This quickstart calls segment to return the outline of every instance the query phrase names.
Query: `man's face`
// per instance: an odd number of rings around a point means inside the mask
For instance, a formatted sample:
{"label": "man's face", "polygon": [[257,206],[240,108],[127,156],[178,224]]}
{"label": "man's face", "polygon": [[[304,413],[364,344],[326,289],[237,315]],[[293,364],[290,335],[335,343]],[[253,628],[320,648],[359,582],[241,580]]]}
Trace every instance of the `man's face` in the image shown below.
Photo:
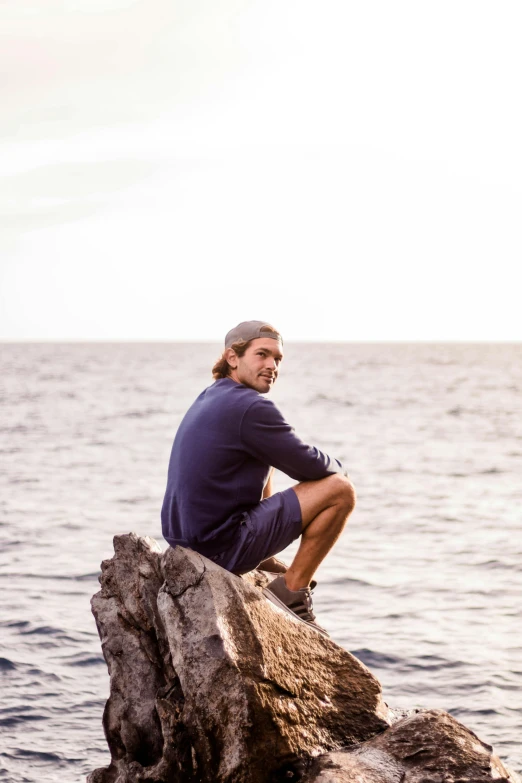
{"label": "man's face", "polygon": [[231,368],[230,377],[234,380],[263,394],[269,392],[278,377],[279,365],[283,358],[282,346],[278,340],[263,337],[252,340],[242,357],[238,357],[233,350],[229,349],[227,359]]}

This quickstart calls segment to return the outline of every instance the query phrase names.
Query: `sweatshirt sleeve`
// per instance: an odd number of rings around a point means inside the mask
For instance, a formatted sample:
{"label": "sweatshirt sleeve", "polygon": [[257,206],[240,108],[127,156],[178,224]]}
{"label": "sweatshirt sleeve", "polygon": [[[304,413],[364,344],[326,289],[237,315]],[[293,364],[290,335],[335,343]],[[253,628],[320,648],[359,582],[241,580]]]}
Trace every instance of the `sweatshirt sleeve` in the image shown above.
{"label": "sweatshirt sleeve", "polygon": [[261,461],[278,469],[297,481],[317,480],[335,473],[343,473],[344,469],[340,461],[313,447],[306,444],[296,435],[294,430],[285,420],[277,407],[268,399],[260,398],[249,407],[243,416],[240,429],[241,440],[247,452]]}

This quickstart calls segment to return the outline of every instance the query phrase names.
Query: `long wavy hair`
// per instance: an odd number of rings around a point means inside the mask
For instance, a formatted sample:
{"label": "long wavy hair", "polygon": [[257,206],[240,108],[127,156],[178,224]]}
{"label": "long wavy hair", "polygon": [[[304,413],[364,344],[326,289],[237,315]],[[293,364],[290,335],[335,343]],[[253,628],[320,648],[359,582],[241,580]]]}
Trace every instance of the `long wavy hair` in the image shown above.
{"label": "long wavy hair", "polygon": [[[225,350],[215,363],[212,369],[212,375],[215,381],[216,380],[227,377],[230,375],[231,368],[226,358],[226,352]],[[238,357],[242,357],[246,351],[252,340],[248,341],[240,340],[229,347],[231,347]],[[262,326],[262,330],[274,335],[280,338],[279,332],[275,328],[268,324]]]}

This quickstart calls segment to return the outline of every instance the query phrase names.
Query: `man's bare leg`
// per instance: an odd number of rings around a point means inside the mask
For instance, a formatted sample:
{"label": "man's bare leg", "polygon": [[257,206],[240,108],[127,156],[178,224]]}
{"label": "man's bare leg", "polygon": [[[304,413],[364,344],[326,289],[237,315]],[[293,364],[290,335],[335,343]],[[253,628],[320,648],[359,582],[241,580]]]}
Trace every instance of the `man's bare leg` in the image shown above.
{"label": "man's bare leg", "polygon": [[301,508],[303,530],[299,549],[284,576],[285,581],[289,590],[295,591],[308,586],[320,564],[338,539],[346,524],[348,518],[355,506],[356,498],[355,490],[349,479],[340,474],[335,474],[321,480],[301,483],[293,487],[298,497]]}

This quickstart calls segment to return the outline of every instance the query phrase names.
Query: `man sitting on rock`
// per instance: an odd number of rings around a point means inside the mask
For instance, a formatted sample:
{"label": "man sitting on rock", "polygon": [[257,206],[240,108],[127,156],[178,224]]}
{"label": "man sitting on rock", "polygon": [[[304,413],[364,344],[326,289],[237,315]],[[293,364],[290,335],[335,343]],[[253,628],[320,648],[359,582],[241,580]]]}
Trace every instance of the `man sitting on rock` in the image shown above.
{"label": "man sitting on rock", "polygon": [[[261,321],[242,322],[226,335],[224,352],[213,368],[214,383],[202,392],[185,415],[176,434],[169,464],[167,488],[162,509],[162,533],[171,546],[181,545],[196,551],[235,574],[242,574],[257,568],[278,574],[264,590],[268,598],[317,630],[327,634],[314,620],[310,587],[315,571],[338,539],[355,504],[355,491],[340,462],[299,439],[273,402],[265,397],[276,381],[283,356],[283,342],[280,334],[271,326]],[[272,495],[272,474],[275,467],[300,483],[284,491]],[[301,535],[297,553],[288,569],[273,557]]]}

